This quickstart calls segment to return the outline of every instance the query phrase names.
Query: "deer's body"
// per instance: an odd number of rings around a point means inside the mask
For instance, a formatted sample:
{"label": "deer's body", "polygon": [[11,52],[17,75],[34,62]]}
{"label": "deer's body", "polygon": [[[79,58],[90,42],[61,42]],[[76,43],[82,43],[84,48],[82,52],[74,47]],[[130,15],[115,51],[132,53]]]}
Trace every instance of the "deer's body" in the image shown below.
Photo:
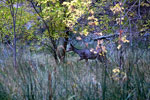
{"label": "deer's body", "polygon": [[96,52],[93,52],[86,48],[84,49],[79,49],[75,48],[71,43],[69,50],[67,51],[72,51],[76,53],[80,56],[80,57],[79,61],[80,60],[86,59],[84,60],[88,61],[88,59],[96,59],[96,58],[100,61],[102,62],[102,57],[101,56],[103,55],[100,55],[101,51],[99,48]]}
{"label": "deer's body", "polygon": [[92,52],[91,53],[89,49],[80,49],[74,48],[74,50],[72,50],[80,56],[80,60],[85,59],[96,59],[97,55]]}

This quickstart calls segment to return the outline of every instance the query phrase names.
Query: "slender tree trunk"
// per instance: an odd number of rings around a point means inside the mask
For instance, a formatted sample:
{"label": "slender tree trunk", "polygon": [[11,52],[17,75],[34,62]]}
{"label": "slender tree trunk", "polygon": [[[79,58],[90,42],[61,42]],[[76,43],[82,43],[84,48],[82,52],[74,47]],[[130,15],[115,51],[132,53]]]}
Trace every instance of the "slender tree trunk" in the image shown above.
{"label": "slender tree trunk", "polygon": [[132,48],[133,43],[132,45],[132,30],[131,23],[131,19],[129,19],[130,32],[130,45]]}
{"label": "slender tree trunk", "polygon": [[16,32],[15,27],[16,29],[16,23],[14,17],[13,18],[13,22],[14,30],[13,28],[14,32],[14,40],[13,44],[14,48],[13,53],[14,51],[14,67],[16,67],[16,61],[17,63],[16,58]]}
{"label": "slender tree trunk", "polygon": [[[16,17],[18,9],[18,2],[17,0],[17,5],[16,12],[13,5],[13,1],[11,0],[10,1],[10,9],[11,15],[13,19],[13,31],[14,35],[13,33],[14,38],[13,43],[13,51],[14,63],[14,67],[17,67],[17,63],[16,52]],[[8,0],[8,2],[9,2],[9,1]]]}

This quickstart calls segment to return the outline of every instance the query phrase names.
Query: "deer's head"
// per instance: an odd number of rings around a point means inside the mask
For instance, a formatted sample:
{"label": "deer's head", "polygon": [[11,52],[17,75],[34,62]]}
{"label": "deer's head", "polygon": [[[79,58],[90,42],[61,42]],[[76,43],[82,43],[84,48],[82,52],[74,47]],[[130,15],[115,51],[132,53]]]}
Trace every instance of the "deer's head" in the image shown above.
{"label": "deer's head", "polygon": [[74,46],[70,43],[69,47],[66,51],[66,52],[73,51],[74,50]]}

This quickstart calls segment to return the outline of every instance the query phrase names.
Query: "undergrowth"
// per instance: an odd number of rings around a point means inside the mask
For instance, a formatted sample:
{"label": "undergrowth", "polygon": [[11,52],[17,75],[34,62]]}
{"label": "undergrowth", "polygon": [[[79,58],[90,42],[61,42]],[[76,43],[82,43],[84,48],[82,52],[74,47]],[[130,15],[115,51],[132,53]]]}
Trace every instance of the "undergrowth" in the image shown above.
{"label": "undergrowth", "polygon": [[21,59],[18,59],[18,65],[17,69],[13,68],[13,63],[11,55],[5,59],[1,59],[0,66],[0,100],[52,100],[50,99],[57,100],[150,100],[150,51],[138,49],[134,50],[128,49],[123,52],[123,67],[121,70],[119,67],[119,58],[117,50],[112,54],[107,53],[108,63],[101,63],[95,60],[91,61],[87,64],[83,61],[77,62],[76,57],[72,57],[68,56],[66,63],[57,65],[55,64],[53,59],[49,55],[39,54],[35,54],[31,55],[31,54],[24,55]]}

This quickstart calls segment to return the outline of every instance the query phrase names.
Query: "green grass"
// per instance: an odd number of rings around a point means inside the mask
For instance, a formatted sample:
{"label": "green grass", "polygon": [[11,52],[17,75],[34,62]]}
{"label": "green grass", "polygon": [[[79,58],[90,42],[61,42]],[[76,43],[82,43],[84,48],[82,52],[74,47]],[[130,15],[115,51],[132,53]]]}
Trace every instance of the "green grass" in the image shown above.
{"label": "green grass", "polygon": [[[113,72],[114,69],[118,69],[119,65],[119,56],[117,51],[115,51],[111,54],[108,52],[107,56],[109,61],[110,62],[106,64],[95,61],[89,61],[88,65],[83,61],[77,62],[76,54],[74,57],[67,55],[67,62],[63,64],[56,65],[50,55],[39,54],[35,54],[31,55],[30,53],[24,54],[21,59],[18,59],[18,67],[16,70],[13,68],[12,57],[8,57],[7,59],[2,59],[3,63],[0,63],[0,100],[48,100],[52,97],[55,100],[150,100],[150,51],[146,50],[136,49],[137,50],[126,49],[123,53],[123,68],[118,70],[121,72]],[[107,64],[107,69],[106,67]]]}

